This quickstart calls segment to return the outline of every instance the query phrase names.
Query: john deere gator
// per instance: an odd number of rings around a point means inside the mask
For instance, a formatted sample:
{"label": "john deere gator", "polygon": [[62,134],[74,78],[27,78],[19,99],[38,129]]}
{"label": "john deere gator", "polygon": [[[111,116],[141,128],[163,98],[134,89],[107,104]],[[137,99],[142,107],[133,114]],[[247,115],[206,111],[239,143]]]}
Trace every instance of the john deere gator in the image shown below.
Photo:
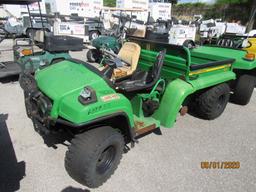
{"label": "john deere gator", "polygon": [[230,84],[236,77],[232,71],[234,59],[222,56],[211,56],[202,54],[193,57],[189,50],[185,47],[134,39],[125,43],[120,50],[118,56],[105,50],[104,52],[105,67],[95,67],[83,61],[74,59],[67,59],[36,72],[35,76],[25,75],[29,80],[24,88],[27,113],[32,120],[37,131],[44,135],[58,131],[69,133],[72,139],[65,156],[65,167],[69,175],[78,182],[92,188],[100,186],[113,174],[119,163],[126,145],[130,143],[132,147],[137,142],[138,138],[160,128],[172,128],[178,115],[183,115],[193,108],[199,117],[210,120],[219,117],[224,110],[229,100],[230,94]]}

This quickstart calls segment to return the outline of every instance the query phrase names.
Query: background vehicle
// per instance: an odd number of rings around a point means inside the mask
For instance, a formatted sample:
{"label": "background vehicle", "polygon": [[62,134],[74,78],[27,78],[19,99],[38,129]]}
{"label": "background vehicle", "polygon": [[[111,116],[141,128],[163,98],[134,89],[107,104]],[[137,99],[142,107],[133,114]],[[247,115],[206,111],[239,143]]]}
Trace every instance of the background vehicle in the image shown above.
{"label": "background vehicle", "polygon": [[[52,31],[52,27],[48,20],[47,16],[43,14],[34,14],[36,13],[28,15],[27,14],[22,16],[22,27],[23,25],[22,33],[28,37],[32,37],[35,33],[36,31],[41,30],[45,30],[46,32],[50,32]],[[32,21],[32,23],[30,22]],[[31,21],[30,20],[31,18]]]}
{"label": "background vehicle", "polygon": [[99,17],[92,18],[76,17],[78,19],[74,20],[74,14],[73,16],[68,19],[67,18],[69,17],[65,17],[65,20],[58,18],[55,19],[54,24],[54,35],[65,35],[82,38],[85,43],[87,43],[96,38],[104,31],[104,24]]}
{"label": "background vehicle", "polygon": [[[132,42],[125,42],[118,57],[109,52],[105,51],[106,67],[101,71],[87,63],[77,60],[66,60],[36,72],[35,77],[27,74],[23,80],[30,79],[29,83],[23,88],[27,96],[25,102],[28,113],[34,124],[36,130],[42,134],[48,134],[59,129],[64,126],[73,137],[65,158],[65,167],[70,176],[81,184],[94,188],[103,184],[113,173],[119,163],[126,144],[136,142],[138,137],[151,132],[162,126],[168,128],[172,127],[179,112],[183,115],[187,112],[188,106],[195,104],[197,115],[204,119],[214,119],[221,115],[225,108],[229,99],[230,92],[229,83],[236,78],[232,70],[233,59],[212,55],[204,55],[193,57],[188,49],[184,47],[147,41],[138,39],[131,39]],[[135,68],[132,74],[124,77],[113,76],[113,71],[118,70],[120,75],[124,73],[127,67]],[[164,46],[167,49],[160,52]],[[131,51],[127,52],[128,47]]]}
{"label": "background vehicle", "polygon": [[[14,75],[18,75],[21,71],[20,67],[19,66],[16,62],[12,61],[7,61],[9,62],[1,62],[0,65],[0,78],[3,78]],[[12,0],[4,1],[5,0],[1,1],[1,4],[22,5],[27,5],[29,16],[30,14],[30,10],[28,5],[34,3],[38,2],[39,8],[40,8],[39,2],[39,0]],[[30,20],[31,26],[33,26],[33,22],[30,16]],[[39,10],[39,14],[41,15],[41,9],[40,9]],[[43,17],[39,17],[41,18]]]}
{"label": "background vehicle", "polygon": [[234,35],[239,34],[241,35],[245,33],[246,29],[246,27],[241,25],[238,23],[234,23],[222,22],[221,19],[214,19],[216,20],[211,19],[209,20],[202,21],[201,25],[200,26],[200,32],[201,40],[203,44],[212,43],[216,43],[220,37],[226,34],[229,35]]}
{"label": "background vehicle", "polygon": [[43,15],[37,14],[33,14],[27,15],[29,14],[23,14],[20,20],[12,16],[7,19],[3,24],[1,27],[3,31],[7,34],[4,36],[16,37],[20,37],[24,35],[25,35],[28,37],[32,37],[37,30],[45,30],[49,33],[52,29],[51,25],[48,23],[48,19],[42,14]]}
{"label": "background vehicle", "polygon": [[[138,33],[135,31],[139,31],[140,34],[140,30],[137,28],[138,26],[135,21],[137,17],[134,17],[133,14],[139,12],[143,12],[146,10],[142,9],[129,9],[109,8],[105,8],[106,13],[103,13],[103,20],[105,17],[108,21],[108,29],[107,26],[103,32],[102,30],[102,35],[96,38],[91,41],[91,46],[87,46],[88,50],[87,55],[87,60],[90,62],[100,62],[102,58],[101,48],[105,48],[114,52],[114,53],[118,53],[119,50],[122,45],[126,40],[126,36],[131,34],[132,33]],[[146,28],[145,25],[144,28]]]}
{"label": "background vehicle", "polygon": [[[21,70],[20,79],[22,79],[23,75],[28,73],[33,75],[37,70],[70,58],[69,51],[80,51],[84,48],[82,39],[66,36],[55,36],[51,34],[48,34],[43,31],[37,31],[34,38],[34,41],[31,41],[31,39],[16,39],[14,47],[13,46],[15,62],[20,66]],[[42,49],[38,51],[34,51],[34,46],[36,45]],[[36,41],[36,44],[32,43]]]}

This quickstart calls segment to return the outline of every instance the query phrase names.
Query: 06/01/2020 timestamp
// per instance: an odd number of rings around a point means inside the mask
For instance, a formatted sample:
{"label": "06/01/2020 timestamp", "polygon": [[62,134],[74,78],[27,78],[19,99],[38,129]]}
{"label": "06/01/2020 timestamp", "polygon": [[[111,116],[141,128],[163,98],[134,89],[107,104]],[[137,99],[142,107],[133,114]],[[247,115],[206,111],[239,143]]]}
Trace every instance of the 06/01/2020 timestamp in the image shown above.
{"label": "06/01/2020 timestamp", "polygon": [[240,167],[240,162],[238,161],[211,161],[213,162],[209,161],[205,161],[201,162],[201,169],[239,169]]}

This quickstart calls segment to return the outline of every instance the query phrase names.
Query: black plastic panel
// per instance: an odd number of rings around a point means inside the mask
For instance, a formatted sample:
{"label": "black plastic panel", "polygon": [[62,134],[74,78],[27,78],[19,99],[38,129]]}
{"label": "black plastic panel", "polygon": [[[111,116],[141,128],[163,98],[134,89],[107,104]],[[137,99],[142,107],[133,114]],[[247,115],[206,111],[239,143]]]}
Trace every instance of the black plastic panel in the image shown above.
{"label": "black plastic panel", "polygon": [[76,51],[80,51],[84,48],[83,43],[83,39],[69,36],[56,36],[50,35],[52,36],[45,36],[45,43],[44,48],[46,51],[53,52]]}

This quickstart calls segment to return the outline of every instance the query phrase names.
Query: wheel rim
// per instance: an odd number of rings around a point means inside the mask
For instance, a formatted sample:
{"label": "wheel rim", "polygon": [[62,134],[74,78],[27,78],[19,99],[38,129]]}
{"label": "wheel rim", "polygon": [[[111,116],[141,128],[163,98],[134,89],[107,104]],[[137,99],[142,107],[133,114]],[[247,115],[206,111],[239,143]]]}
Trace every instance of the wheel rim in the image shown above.
{"label": "wheel rim", "polygon": [[98,36],[98,34],[96,32],[92,34],[92,39],[96,39]]}
{"label": "wheel rim", "polygon": [[96,167],[96,171],[100,174],[103,174],[112,167],[113,162],[115,158],[116,152],[116,150],[114,146],[110,146],[108,147],[104,150],[103,151],[100,155],[97,161]]}

